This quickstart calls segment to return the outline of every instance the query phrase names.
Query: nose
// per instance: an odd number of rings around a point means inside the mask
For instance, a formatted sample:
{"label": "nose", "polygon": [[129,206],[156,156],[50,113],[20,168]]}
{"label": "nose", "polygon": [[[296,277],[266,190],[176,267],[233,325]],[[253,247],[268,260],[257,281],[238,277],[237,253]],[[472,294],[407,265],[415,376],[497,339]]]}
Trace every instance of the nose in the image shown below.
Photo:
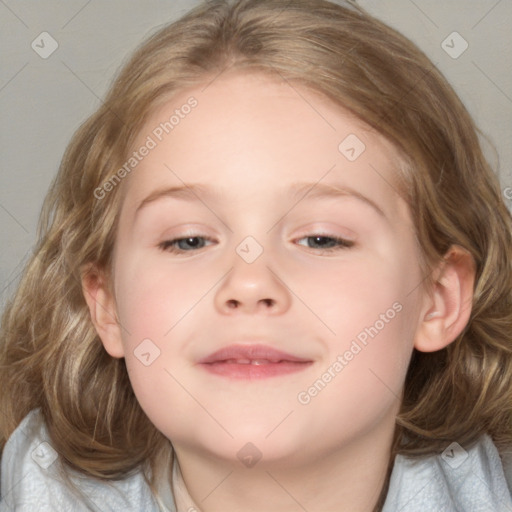
{"label": "nose", "polygon": [[215,294],[215,305],[218,311],[223,314],[231,314],[238,313],[276,315],[282,314],[289,309],[291,302],[291,294],[285,283],[275,271],[269,268],[264,252],[255,262],[248,263],[235,254],[232,270],[228,273]]}

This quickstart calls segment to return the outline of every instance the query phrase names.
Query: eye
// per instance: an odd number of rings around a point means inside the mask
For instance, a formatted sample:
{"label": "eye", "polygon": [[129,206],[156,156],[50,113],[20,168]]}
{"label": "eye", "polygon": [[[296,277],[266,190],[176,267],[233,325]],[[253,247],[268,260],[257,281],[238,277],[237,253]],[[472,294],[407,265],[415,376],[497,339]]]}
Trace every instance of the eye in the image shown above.
{"label": "eye", "polygon": [[[214,243],[214,240],[208,237],[198,236],[187,236],[164,241],[159,244],[158,248],[164,252],[177,253],[193,252],[203,248],[207,245],[207,242]],[[338,237],[334,237],[323,235],[312,235],[298,239],[299,241],[303,240],[307,241],[307,247],[313,249],[317,249],[321,252],[332,252],[353,247],[355,243]],[[300,242],[299,245],[305,245]]]}
{"label": "eye", "polygon": [[214,242],[213,240],[207,237],[197,236],[189,236],[187,237],[177,238],[165,241],[159,244],[158,247],[163,251],[174,253],[178,253],[191,252],[202,248],[206,246],[205,241]]}
{"label": "eye", "polygon": [[[306,240],[309,248],[316,249],[325,252],[332,252],[349,248],[355,245],[355,243],[338,237],[333,237],[325,235],[312,235],[298,239],[299,240]],[[305,245],[300,243],[299,243],[299,245]]]}

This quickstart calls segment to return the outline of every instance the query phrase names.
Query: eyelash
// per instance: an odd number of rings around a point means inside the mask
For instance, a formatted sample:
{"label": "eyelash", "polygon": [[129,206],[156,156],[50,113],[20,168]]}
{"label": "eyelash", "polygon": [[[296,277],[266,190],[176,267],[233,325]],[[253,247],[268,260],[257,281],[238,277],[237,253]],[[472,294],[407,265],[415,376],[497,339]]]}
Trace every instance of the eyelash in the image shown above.
{"label": "eyelash", "polygon": [[[356,243],[337,237],[319,234],[302,237],[296,240],[311,239],[325,239],[333,241],[338,245],[335,247],[331,247],[324,249],[320,249],[314,252],[325,253],[330,253],[346,249],[353,247]],[[188,251],[177,248],[176,246],[180,241],[184,241],[192,239],[203,239],[210,242],[214,242],[214,240],[208,237],[199,236],[193,235],[195,236],[189,236],[177,238],[161,242],[157,247],[164,252],[179,254],[183,254],[189,252],[196,252],[193,250]]]}

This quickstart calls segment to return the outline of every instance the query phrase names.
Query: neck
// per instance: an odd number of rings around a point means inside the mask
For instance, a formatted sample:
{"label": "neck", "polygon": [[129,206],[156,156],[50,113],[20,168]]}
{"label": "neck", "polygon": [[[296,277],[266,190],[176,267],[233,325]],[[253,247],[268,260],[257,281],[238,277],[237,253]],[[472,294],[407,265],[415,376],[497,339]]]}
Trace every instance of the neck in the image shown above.
{"label": "neck", "polygon": [[392,455],[394,423],[383,428],[382,424],[375,430],[336,450],[331,450],[327,453],[319,453],[315,459],[299,462],[299,457],[284,461],[261,461],[251,468],[245,468],[238,462],[214,458],[175,446],[186,495],[179,498],[186,510],[235,512],[294,512],[301,510],[320,512],[347,510],[354,512],[380,512],[385,502],[393,463]]}

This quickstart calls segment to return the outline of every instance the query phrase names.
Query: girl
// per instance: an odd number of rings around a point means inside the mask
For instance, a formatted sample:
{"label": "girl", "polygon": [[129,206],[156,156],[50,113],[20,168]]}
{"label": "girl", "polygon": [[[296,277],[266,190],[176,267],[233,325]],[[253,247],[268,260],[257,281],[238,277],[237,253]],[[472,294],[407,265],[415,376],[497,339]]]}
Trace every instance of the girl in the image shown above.
{"label": "girl", "polygon": [[337,5],[324,0],[218,0],[205,3],[152,37],[136,53],[113,84],[102,107],[80,127],[69,146],[43,208],[38,245],[1,323],[1,510],[21,510],[326,511],[512,510],[509,452],[512,443],[511,270],[512,219],[502,199],[498,181],[482,155],[475,126],[459,99],[433,64],[411,42],[352,4]]}

